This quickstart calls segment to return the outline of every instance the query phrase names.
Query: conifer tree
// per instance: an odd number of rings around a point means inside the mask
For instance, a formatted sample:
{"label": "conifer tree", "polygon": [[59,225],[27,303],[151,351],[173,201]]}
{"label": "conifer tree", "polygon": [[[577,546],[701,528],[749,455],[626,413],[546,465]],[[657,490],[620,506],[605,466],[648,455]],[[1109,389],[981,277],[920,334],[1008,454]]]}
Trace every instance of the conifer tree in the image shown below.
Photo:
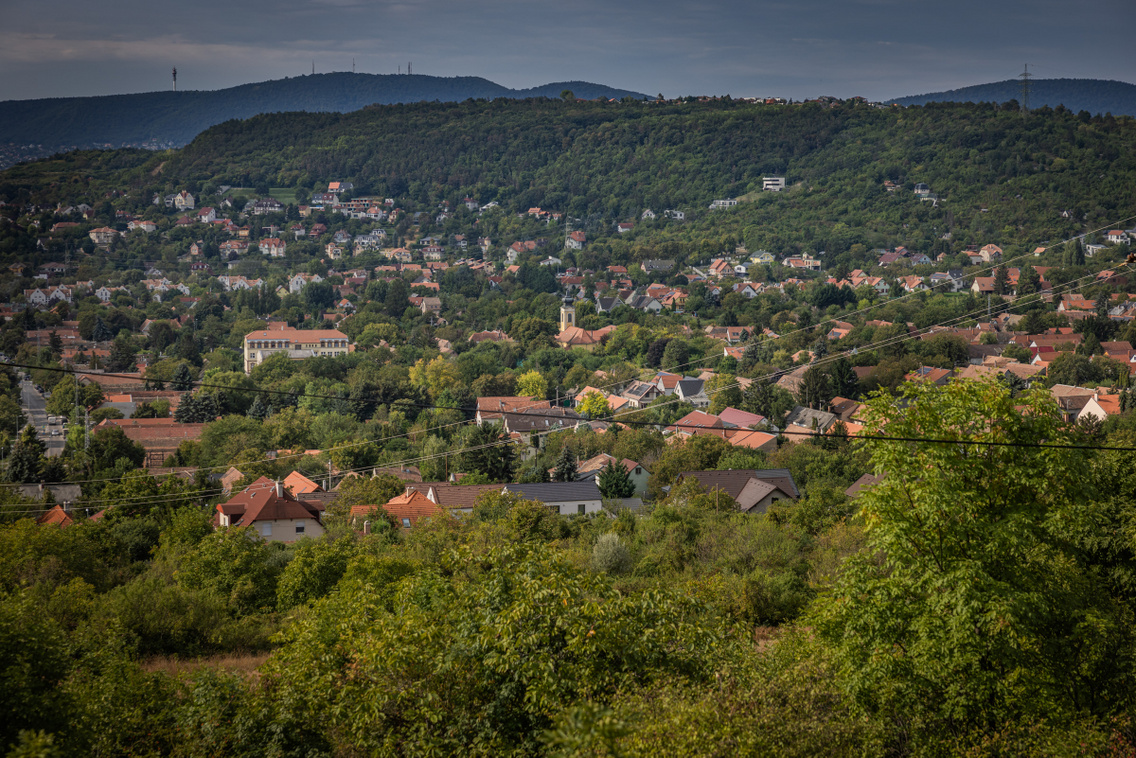
{"label": "conifer tree", "polygon": [[621,463],[616,463],[613,458],[602,470],[599,476],[598,485],[603,498],[624,498],[631,497],[635,491],[635,487],[625,466]]}
{"label": "conifer tree", "polygon": [[181,392],[187,392],[192,390],[194,380],[192,372],[187,363],[179,363],[177,368],[171,381],[171,389]]}
{"label": "conifer tree", "polygon": [[562,450],[552,476],[554,482],[571,482],[576,480],[577,470],[577,465],[575,457],[570,448],[566,445]]}

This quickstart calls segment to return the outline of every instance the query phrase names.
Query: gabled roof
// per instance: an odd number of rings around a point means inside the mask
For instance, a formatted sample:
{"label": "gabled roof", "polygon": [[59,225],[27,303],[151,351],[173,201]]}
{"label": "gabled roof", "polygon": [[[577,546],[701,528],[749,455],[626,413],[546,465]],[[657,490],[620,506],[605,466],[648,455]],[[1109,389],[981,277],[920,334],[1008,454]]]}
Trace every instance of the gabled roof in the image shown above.
{"label": "gabled roof", "polygon": [[543,503],[577,501],[590,501],[601,500],[602,496],[595,481],[590,478],[582,481],[527,484],[510,484],[504,485],[504,491],[517,493],[526,499],[539,501]]}
{"label": "gabled roof", "polygon": [[789,497],[799,498],[799,491],[788,469],[748,470],[741,469],[721,471],[689,471],[680,473],[679,478],[694,478],[708,491],[716,488],[720,489],[737,501],[752,479],[777,487]]}
{"label": "gabled roof", "polygon": [[445,482],[432,482],[428,483],[408,483],[407,491],[414,490],[426,495],[431,501],[446,509],[457,509],[472,508],[479,496],[488,491],[499,491],[502,486],[497,484],[477,485],[456,485]]}
{"label": "gabled roof", "polygon": [[318,521],[323,505],[312,502],[301,502],[291,495],[284,487],[266,477],[262,476],[243,491],[225,503],[216,505],[217,511],[231,517],[233,525],[246,526],[258,521],[301,519],[309,519]]}
{"label": "gabled roof", "polygon": [[284,487],[294,496],[315,492],[320,492],[324,490],[320,485],[297,471],[293,471],[283,481]]}

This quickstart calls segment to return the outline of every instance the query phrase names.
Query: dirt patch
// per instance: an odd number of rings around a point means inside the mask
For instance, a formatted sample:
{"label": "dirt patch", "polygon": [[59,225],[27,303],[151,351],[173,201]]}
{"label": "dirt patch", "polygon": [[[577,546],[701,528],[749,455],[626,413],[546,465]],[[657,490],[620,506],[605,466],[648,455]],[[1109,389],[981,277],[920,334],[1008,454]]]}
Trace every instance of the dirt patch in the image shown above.
{"label": "dirt patch", "polygon": [[141,667],[146,671],[152,673],[164,673],[173,677],[207,668],[231,672],[255,673],[258,668],[267,661],[270,653],[254,653],[219,655],[189,659],[179,659],[175,657],[155,657],[142,662]]}

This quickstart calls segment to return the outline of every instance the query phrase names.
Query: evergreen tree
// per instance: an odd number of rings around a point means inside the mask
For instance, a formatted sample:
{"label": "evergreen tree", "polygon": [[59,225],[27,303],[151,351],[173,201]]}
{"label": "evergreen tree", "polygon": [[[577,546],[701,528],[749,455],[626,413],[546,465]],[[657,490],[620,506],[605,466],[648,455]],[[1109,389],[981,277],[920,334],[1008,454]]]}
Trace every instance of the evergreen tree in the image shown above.
{"label": "evergreen tree", "polygon": [[848,358],[842,355],[832,364],[830,371],[832,391],[837,396],[852,399],[858,394],[858,379]]}
{"label": "evergreen tree", "polygon": [[566,444],[562,449],[552,476],[553,481],[558,482],[570,482],[575,481],[578,469],[575,456]]}
{"label": "evergreen tree", "polygon": [[996,269],[993,285],[995,294],[1000,295],[1006,294],[1008,287],[1008,275],[1005,266],[1000,266]]}
{"label": "evergreen tree", "polygon": [[178,364],[171,382],[171,389],[181,392],[187,392],[193,390],[194,376],[188,364],[183,362]]}
{"label": "evergreen tree", "polygon": [[101,316],[98,316],[92,334],[92,340],[96,342],[105,342],[114,339],[114,334],[103,320]]}
{"label": "evergreen tree", "polygon": [[135,348],[129,337],[124,333],[114,339],[106,365],[109,372],[131,372],[136,369]]}
{"label": "evergreen tree", "polygon": [[58,356],[61,354],[63,346],[62,339],[56,331],[52,330],[49,337],[49,344],[51,352],[54,356]]}
{"label": "evergreen tree", "polygon": [[30,424],[24,428],[14,446],[8,464],[8,477],[11,482],[24,483],[40,481],[44,454],[47,448],[42,441],[38,439],[35,427]]}
{"label": "evergreen tree", "polygon": [[802,378],[797,396],[798,402],[805,407],[821,410],[831,401],[833,396],[829,376],[824,370],[817,366],[813,366],[806,371]]}
{"label": "evergreen tree", "polygon": [[181,397],[174,413],[175,421],[179,423],[193,423],[197,415],[197,402],[192,393],[186,392]]}
{"label": "evergreen tree", "polygon": [[259,420],[264,420],[270,413],[269,407],[264,400],[262,396],[257,394],[246,415],[251,418]]}
{"label": "evergreen tree", "polygon": [[599,476],[598,485],[603,498],[624,498],[631,497],[635,491],[635,487],[625,466],[612,460],[602,469]]}

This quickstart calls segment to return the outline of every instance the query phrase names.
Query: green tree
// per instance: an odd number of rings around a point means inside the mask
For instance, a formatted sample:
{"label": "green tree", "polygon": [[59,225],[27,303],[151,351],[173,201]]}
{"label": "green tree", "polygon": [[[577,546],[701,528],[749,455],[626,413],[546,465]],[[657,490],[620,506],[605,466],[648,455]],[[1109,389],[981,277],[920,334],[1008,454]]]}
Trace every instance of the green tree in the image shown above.
{"label": "green tree", "polygon": [[8,463],[7,473],[10,481],[22,483],[39,481],[46,449],[46,445],[39,439],[34,426],[29,423],[22,431],[13,447]]}
{"label": "green tree", "polygon": [[806,370],[801,380],[797,394],[798,402],[803,406],[819,410],[823,410],[833,398],[832,384],[828,373],[818,366],[813,366]]}
{"label": "green tree", "polygon": [[554,470],[552,476],[553,481],[558,482],[571,482],[576,480],[577,468],[577,464],[575,455],[569,446],[565,445],[562,449]]}
{"label": "green tree", "polygon": [[518,377],[516,390],[519,396],[533,397],[537,399],[542,399],[546,397],[548,392],[548,382],[540,372],[535,370],[531,370]]}
{"label": "green tree", "polygon": [[459,458],[461,469],[468,473],[478,472],[485,475],[492,482],[511,482],[516,463],[516,455],[515,446],[505,435],[501,426],[494,424],[486,424],[480,426],[474,425],[465,436]]}
{"label": "green tree", "polygon": [[1133,611],[1128,601],[1108,594],[1089,555],[1071,543],[1070,534],[1092,526],[1085,515],[1084,450],[1034,447],[1039,439],[1055,445],[1074,443],[1054,401],[1040,389],[1015,398],[998,382],[954,381],[942,389],[928,383],[906,384],[901,397],[882,396],[869,402],[866,429],[898,438],[953,439],[957,444],[881,442],[872,445],[872,466],[886,477],[858,498],[867,527],[868,549],[849,560],[833,593],[817,609],[811,622],[838,656],[843,684],[867,711],[905,720],[913,734],[991,732],[1017,721],[1105,711],[1131,699],[1133,642],[1120,619]]}
{"label": "green tree", "polygon": [[180,392],[188,392],[192,390],[194,385],[194,375],[192,370],[187,362],[179,362],[175,371],[170,386],[172,390]]}
{"label": "green tree", "polygon": [[610,407],[605,397],[597,391],[589,391],[580,402],[577,408],[580,414],[587,418],[592,419],[604,418],[610,415]]}
{"label": "green tree", "polygon": [[120,333],[114,340],[109,353],[106,366],[108,371],[115,372],[134,372],[137,368],[135,359],[136,349],[131,339],[124,333]]}
{"label": "green tree", "polygon": [[598,486],[603,498],[628,498],[633,496],[635,492],[635,487],[625,466],[612,460],[602,469],[598,478]]}

